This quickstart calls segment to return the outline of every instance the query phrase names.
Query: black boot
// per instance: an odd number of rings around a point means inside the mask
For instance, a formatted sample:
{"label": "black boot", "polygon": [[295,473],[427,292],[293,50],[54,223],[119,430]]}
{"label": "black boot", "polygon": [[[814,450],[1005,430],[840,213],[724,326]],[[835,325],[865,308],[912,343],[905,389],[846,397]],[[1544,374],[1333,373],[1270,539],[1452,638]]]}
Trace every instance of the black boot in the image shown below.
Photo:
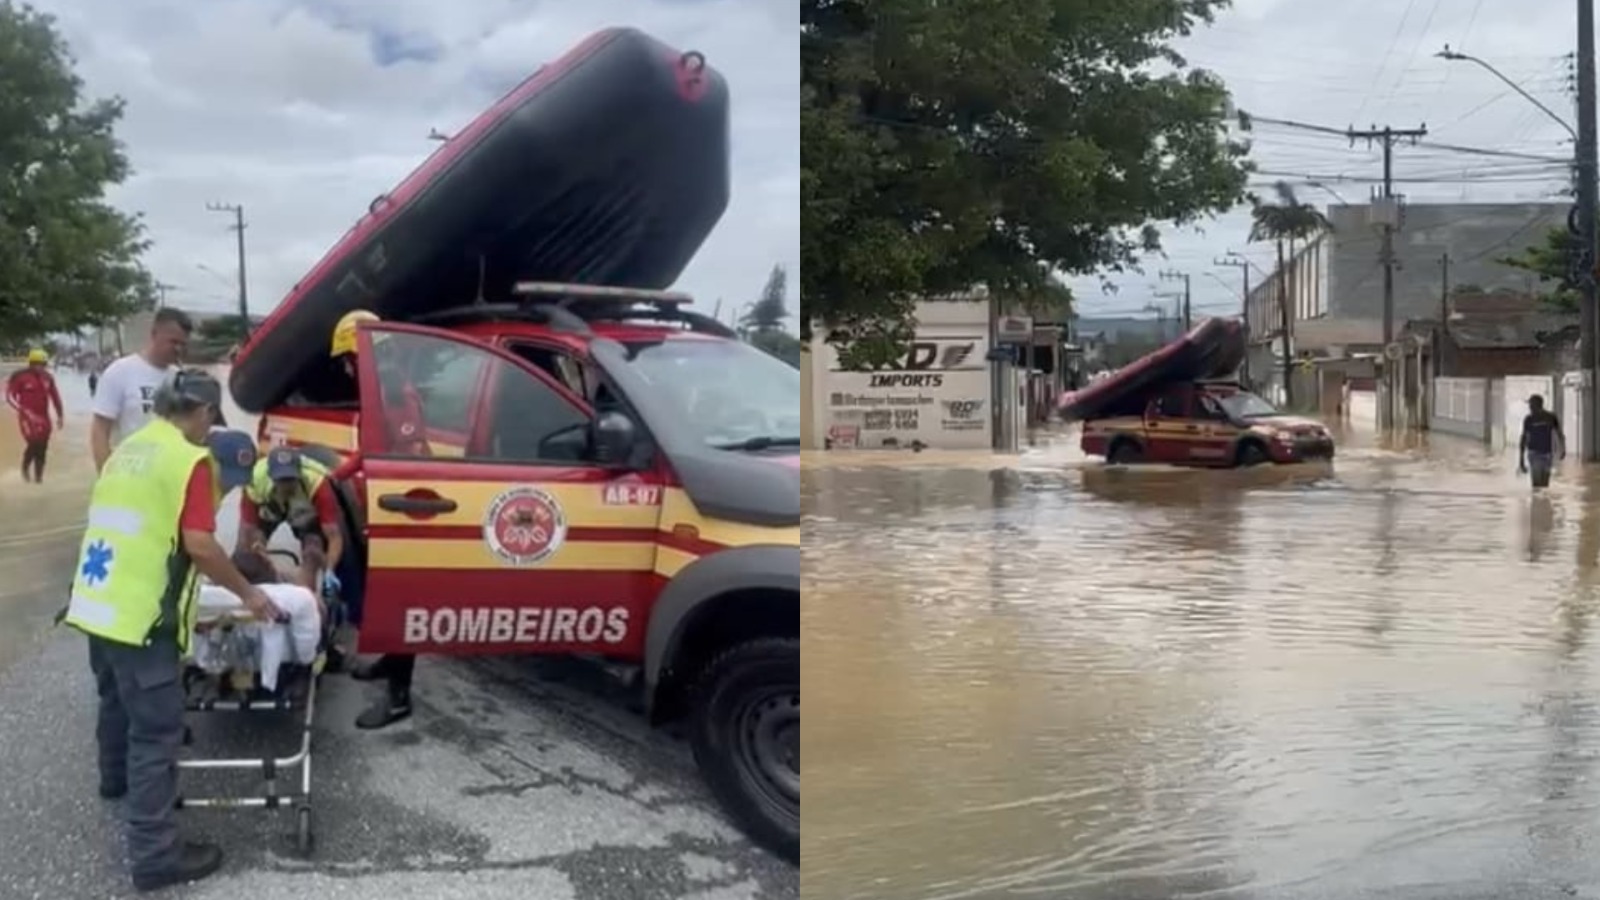
{"label": "black boot", "polygon": [[170,886],[197,881],[212,875],[220,869],[223,857],[222,851],[217,845],[201,843],[185,843],[180,849],[180,856],[176,866],[167,871],[148,874],[134,874],[133,881],[135,888],[142,892],[159,890]]}
{"label": "black boot", "polygon": [[357,728],[367,730],[380,729],[409,717],[412,711],[408,689],[391,688],[385,691],[384,696],[362,713],[356,721]]}

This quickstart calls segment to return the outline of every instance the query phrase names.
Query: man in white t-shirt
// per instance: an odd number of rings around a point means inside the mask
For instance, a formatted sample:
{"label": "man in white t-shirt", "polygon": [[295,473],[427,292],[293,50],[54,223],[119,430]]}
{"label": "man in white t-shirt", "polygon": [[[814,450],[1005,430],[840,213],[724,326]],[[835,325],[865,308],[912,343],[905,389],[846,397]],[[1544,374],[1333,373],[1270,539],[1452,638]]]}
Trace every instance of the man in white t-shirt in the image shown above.
{"label": "man in white t-shirt", "polygon": [[150,420],[155,391],[181,361],[193,328],[193,321],[181,310],[165,307],[156,311],[147,343],[139,352],[127,355],[110,364],[101,375],[93,397],[90,441],[92,456],[98,473],[118,443]]}

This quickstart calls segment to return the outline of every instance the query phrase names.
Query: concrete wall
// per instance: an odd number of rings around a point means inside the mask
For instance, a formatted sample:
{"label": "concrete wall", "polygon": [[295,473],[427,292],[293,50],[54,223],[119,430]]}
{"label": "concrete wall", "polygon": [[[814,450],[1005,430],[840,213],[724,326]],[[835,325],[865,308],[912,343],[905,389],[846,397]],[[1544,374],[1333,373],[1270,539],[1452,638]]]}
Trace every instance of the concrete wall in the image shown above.
{"label": "concrete wall", "polygon": [[1471,438],[1487,443],[1491,440],[1492,401],[1491,380],[1486,378],[1451,378],[1434,378],[1434,404],[1429,426],[1431,431]]}
{"label": "concrete wall", "polygon": [[[1496,203],[1492,204],[1418,204],[1405,206],[1402,227],[1396,234],[1395,313],[1398,323],[1413,318],[1439,318],[1442,284],[1441,256],[1450,254],[1450,281],[1452,285],[1476,284],[1487,290],[1506,288],[1525,291],[1536,288],[1532,276],[1493,261],[1542,241],[1546,230],[1566,225],[1567,203]],[[1382,269],[1378,262],[1380,232],[1369,224],[1368,205],[1334,205],[1327,211],[1335,230],[1329,237],[1328,314],[1339,318],[1379,318],[1382,314]]]}
{"label": "concrete wall", "polygon": [[1496,449],[1514,448],[1519,438],[1522,420],[1527,412],[1526,399],[1536,393],[1544,396],[1553,412],[1560,416],[1571,454],[1582,454],[1583,413],[1577,372],[1558,376],[1512,376],[1504,378],[1437,378],[1433,380],[1434,407],[1430,422],[1431,431],[1479,440]]}

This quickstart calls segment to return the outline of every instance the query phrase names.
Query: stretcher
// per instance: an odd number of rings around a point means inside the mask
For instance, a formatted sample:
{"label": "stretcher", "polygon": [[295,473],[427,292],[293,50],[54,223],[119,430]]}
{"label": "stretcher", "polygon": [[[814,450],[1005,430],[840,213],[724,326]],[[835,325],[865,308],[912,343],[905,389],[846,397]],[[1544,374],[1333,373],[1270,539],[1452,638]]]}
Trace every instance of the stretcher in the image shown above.
{"label": "stretcher", "polygon": [[[321,616],[321,632],[313,660],[288,660],[278,667],[273,689],[264,688],[262,673],[235,666],[226,672],[208,671],[191,659],[185,663],[184,682],[187,710],[192,713],[230,712],[249,713],[301,713],[298,742],[287,755],[268,754],[257,758],[182,758],[178,764],[179,772],[208,770],[258,771],[262,779],[261,795],[183,797],[181,779],[178,808],[294,809],[296,850],[309,855],[314,843],[312,811],[312,733],[318,684],[331,644],[333,615]],[[240,602],[237,609],[203,611],[197,633],[217,629],[243,629],[252,627],[253,620]],[[291,551],[273,549],[275,560],[286,560],[294,569],[299,567],[298,555]],[[186,727],[184,745],[193,747],[193,732]],[[298,774],[297,783],[285,781]]]}

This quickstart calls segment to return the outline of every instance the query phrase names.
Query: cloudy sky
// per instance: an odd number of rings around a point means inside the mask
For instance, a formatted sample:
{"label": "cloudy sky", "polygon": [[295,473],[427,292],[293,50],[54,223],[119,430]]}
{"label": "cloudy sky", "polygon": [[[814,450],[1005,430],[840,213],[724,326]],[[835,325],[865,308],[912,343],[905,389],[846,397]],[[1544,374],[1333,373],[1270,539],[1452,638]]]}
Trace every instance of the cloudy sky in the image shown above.
{"label": "cloudy sky", "polygon": [[[1446,150],[1440,144],[1557,158],[1571,158],[1569,133],[1487,71],[1471,63],[1435,58],[1444,45],[1482,58],[1566,120],[1575,124],[1569,55],[1575,48],[1575,12],[1571,0],[1523,0],[1514,4],[1474,0],[1351,0],[1345,4],[1306,0],[1237,0],[1215,25],[1178,45],[1192,64],[1218,73],[1231,88],[1238,107],[1259,116],[1333,127],[1428,127],[1423,145],[1398,147],[1395,156],[1396,189],[1412,202],[1559,201],[1567,176],[1562,164]],[[1103,294],[1095,280],[1074,282],[1085,314],[1139,312],[1149,302],[1173,303],[1153,295],[1181,287],[1156,277],[1163,268],[1190,272],[1197,313],[1238,313],[1239,270],[1213,266],[1213,260],[1230,250],[1246,253],[1270,271],[1270,249],[1246,244],[1249,216],[1241,211],[1204,224],[1199,233],[1167,231],[1167,259],[1151,259],[1144,274],[1120,278],[1115,294]],[[1339,137],[1260,123],[1253,134],[1253,156],[1262,172],[1251,185],[1268,194],[1279,177],[1294,182],[1301,199],[1324,206],[1338,201],[1364,202],[1381,176],[1381,152]]]}
{"label": "cloudy sky", "polygon": [[437,146],[425,138],[434,127],[447,134],[464,125],[512,86],[598,28],[631,24],[679,48],[700,50],[728,79],[733,100],[732,199],[723,220],[676,286],[695,293],[706,312],[722,297],[724,311],[757,297],[774,262],[789,267],[791,307],[798,278],[798,24],[794,4],[779,0],[208,0],[32,0],[35,6],[57,16],[92,95],[121,94],[129,105],[120,133],[137,174],[113,194],[116,203],[145,213],[155,245],[147,260],[157,277],[173,286],[168,302],[195,309],[225,309],[234,303],[236,254],[228,216],[206,211],[208,202],[243,204],[246,210],[251,311],[274,306],[378,195],[391,189]]}

